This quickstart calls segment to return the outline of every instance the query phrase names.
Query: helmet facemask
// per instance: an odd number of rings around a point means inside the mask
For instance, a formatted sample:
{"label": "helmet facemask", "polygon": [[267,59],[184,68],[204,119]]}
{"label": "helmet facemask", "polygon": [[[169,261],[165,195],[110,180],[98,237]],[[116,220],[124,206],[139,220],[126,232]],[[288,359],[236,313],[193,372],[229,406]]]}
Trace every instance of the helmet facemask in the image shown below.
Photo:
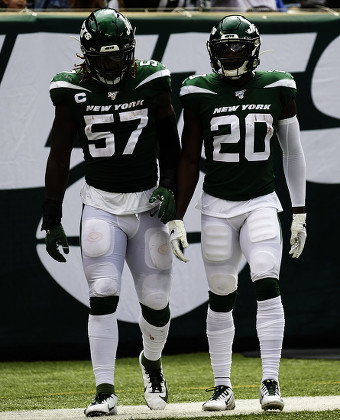
{"label": "helmet facemask", "polygon": [[221,76],[223,76],[236,79],[247,73],[255,68],[253,65],[254,58],[252,54],[254,45],[253,41],[239,40],[233,40],[228,39],[224,40],[216,41],[209,44],[214,58],[214,67]]}
{"label": "helmet facemask", "polygon": [[93,73],[96,78],[103,83],[110,85],[117,84],[122,80],[124,76],[131,68],[134,62],[134,50],[135,44],[121,50],[119,50],[117,46],[105,46],[101,48],[102,51],[98,53],[96,52],[83,51],[86,63],[91,73]]}

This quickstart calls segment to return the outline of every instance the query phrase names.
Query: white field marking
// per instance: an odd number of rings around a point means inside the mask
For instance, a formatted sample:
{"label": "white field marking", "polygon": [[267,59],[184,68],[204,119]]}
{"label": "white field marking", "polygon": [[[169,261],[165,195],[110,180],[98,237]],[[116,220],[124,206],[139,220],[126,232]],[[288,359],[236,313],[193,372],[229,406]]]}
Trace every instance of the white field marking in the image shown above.
{"label": "white field marking", "polygon": [[[242,414],[262,413],[258,399],[244,399],[240,400],[236,400],[236,408],[231,411],[215,411],[209,412],[201,410],[202,402],[170,404],[169,403],[163,411],[151,411],[146,405],[132,406],[118,406],[118,415],[108,417],[117,420],[150,419],[165,419],[169,417],[184,418],[192,417],[203,418],[213,416],[230,416]],[[85,416],[82,409],[56,409],[54,410],[11,411],[0,412],[0,420],[84,420]],[[284,398],[285,403],[284,412],[309,411],[320,411],[340,409],[340,395],[338,396],[295,397],[290,397]]]}

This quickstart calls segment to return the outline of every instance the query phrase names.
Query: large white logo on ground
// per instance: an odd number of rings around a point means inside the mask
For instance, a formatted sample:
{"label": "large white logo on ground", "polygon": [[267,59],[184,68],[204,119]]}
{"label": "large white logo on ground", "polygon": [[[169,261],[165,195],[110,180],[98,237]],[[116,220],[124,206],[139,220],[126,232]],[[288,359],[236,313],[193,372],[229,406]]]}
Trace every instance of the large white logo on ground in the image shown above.
{"label": "large white logo on ground", "polygon": [[[0,171],[0,189],[18,189],[42,187],[48,150],[45,146],[53,119],[53,109],[48,92],[49,81],[56,72],[70,70],[75,62],[79,62],[75,55],[79,50],[79,43],[66,34],[34,33],[18,36],[0,87],[0,114],[6,123],[0,125],[0,137],[2,141],[2,149]],[[307,180],[320,183],[340,183],[339,151],[340,147],[340,127],[328,129],[321,127],[317,130],[301,132],[307,163]],[[171,296],[172,316],[180,316],[207,301],[207,287],[199,244],[191,244],[187,252],[190,262],[186,264],[174,259],[174,283]],[[262,35],[262,51],[273,50],[261,55],[261,69],[275,69],[304,73],[317,37],[315,33],[287,35]],[[340,38],[336,38],[324,50],[315,68],[311,83],[313,105],[324,115],[340,119],[340,80],[338,76]],[[171,35],[161,61],[174,73],[201,73],[210,72],[209,58],[205,45],[209,33],[184,33]],[[88,290],[81,263],[79,246],[72,246],[66,264],[57,263],[46,253],[44,245],[37,245],[37,251],[43,265],[59,285],[83,304],[88,306]],[[84,181],[80,180],[67,189],[63,211],[63,225],[68,236],[78,237],[81,208],[79,190]],[[119,319],[131,322],[137,322],[139,309],[130,272],[126,269],[123,276],[122,294],[118,312]],[[157,34],[137,36],[136,57],[151,58],[158,38]],[[200,214],[194,207],[202,179],[184,220],[189,233],[200,231]],[[72,154],[71,169],[82,161],[82,152],[76,148]],[[37,227],[37,238],[43,238],[39,223]],[[182,115],[179,121],[179,130],[182,130]],[[25,68],[25,77],[22,77],[22,68]]]}

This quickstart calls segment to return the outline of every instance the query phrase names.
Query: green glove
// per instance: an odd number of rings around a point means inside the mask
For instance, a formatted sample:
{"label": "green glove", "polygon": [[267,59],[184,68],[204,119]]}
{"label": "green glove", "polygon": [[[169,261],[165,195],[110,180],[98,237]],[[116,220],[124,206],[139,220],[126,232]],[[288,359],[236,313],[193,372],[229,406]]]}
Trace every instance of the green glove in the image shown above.
{"label": "green glove", "polygon": [[65,254],[69,254],[69,248],[67,238],[65,233],[61,224],[58,224],[50,230],[46,230],[46,236],[45,241],[46,245],[46,249],[49,255],[54,259],[59,262],[66,262],[65,258],[59,251],[58,247],[61,245]]}
{"label": "green glove", "polygon": [[174,219],[176,212],[176,207],[174,197],[172,191],[164,187],[160,186],[154,190],[152,195],[149,200],[150,203],[154,203],[157,200],[161,201],[161,205],[158,214],[158,216],[165,225],[169,221]]}

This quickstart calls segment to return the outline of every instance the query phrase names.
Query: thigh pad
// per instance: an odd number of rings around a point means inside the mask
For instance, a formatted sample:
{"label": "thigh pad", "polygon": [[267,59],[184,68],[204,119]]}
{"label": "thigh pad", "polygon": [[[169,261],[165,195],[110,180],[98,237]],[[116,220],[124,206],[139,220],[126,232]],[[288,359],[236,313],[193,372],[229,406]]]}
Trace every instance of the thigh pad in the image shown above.
{"label": "thigh pad", "polygon": [[280,236],[280,230],[276,210],[271,208],[266,209],[260,209],[250,214],[247,220],[250,241],[254,243],[273,239],[277,236]]}
{"label": "thigh pad", "polygon": [[88,219],[83,223],[82,236],[82,251],[86,257],[97,257],[106,255],[112,251],[111,234],[109,225],[106,221],[99,219]]}
{"label": "thigh pad", "polygon": [[214,262],[220,262],[225,261],[231,258],[232,252],[232,230],[230,226],[226,225],[207,223],[202,228],[202,251],[204,259]]}

